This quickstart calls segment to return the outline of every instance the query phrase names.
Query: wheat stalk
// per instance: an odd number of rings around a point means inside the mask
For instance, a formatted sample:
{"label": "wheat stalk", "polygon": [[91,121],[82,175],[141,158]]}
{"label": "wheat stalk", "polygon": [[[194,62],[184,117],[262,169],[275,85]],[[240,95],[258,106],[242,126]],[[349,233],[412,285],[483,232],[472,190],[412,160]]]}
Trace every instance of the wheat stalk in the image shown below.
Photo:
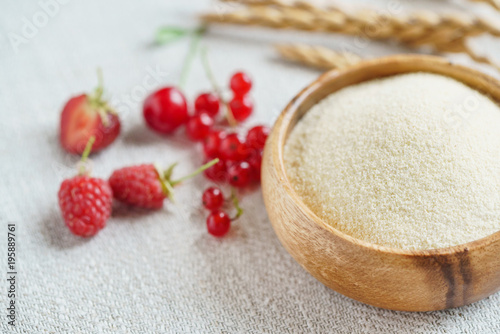
{"label": "wheat stalk", "polygon": [[335,32],[354,35],[363,35],[372,39],[389,39],[393,38],[410,45],[435,44],[448,44],[455,40],[469,37],[484,33],[489,33],[500,38],[500,29],[489,22],[479,18],[456,14],[440,15],[430,12],[425,12],[399,17],[380,14],[373,10],[364,10],[352,15],[337,8],[320,9],[304,2],[299,2],[288,4],[277,1],[248,2],[246,9],[225,13],[211,13],[201,16],[204,21],[210,23],[227,23],[247,25],[258,25],[276,28],[285,28],[314,31]]}
{"label": "wheat stalk", "polygon": [[[340,52],[321,46],[314,46],[302,44],[278,44],[274,46],[278,52],[284,59],[308,66],[323,69],[338,69],[353,65],[362,60],[361,56],[348,52]],[[485,57],[477,55],[470,50],[466,51],[471,57],[475,61],[488,64],[500,71],[500,67],[492,63]]]}
{"label": "wheat stalk", "polygon": [[448,15],[440,15],[430,12],[417,13],[407,16],[396,17],[380,14],[372,10],[367,10],[352,14],[343,11],[337,8],[320,8],[304,1],[290,3],[279,0],[233,0],[245,5],[244,9],[220,14],[210,13],[202,16],[202,20],[208,23],[225,23],[245,25],[253,25],[284,29],[297,29],[301,30],[330,32],[361,36],[368,39],[383,40],[393,39],[410,47],[416,48],[425,45],[433,47],[435,51],[444,52],[464,52],[480,62],[491,64],[488,59],[478,56],[467,47],[467,39],[474,36],[485,33],[500,37],[500,29],[485,20],[467,15],[452,14]]}
{"label": "wheat stalk", "polygon": [[275,48],[284,59],[317,68],[324,69],[344,68],[358,63],[362,58],[355,54],[347,52],[338,52],[328,48],[320,46],[314,46],[302,44],[276,44]]}
{"label": "wheat stalk", "polygon": [[481,2],[486,3],[490,5],[495,8],[495,9],[500,10],[500,1],[498,0],[470,0],[468,1],[477,2]]}
{"label": "wheat stalk", "polygon": [[[294,2],[281,0],[219,0],[225,2],[234,2],[246,4],[257,4],[274,5],[278,4],[280,5],[289,4],[287,5],[293,4],[306,9],[311,9],[311,7],[318,8],[305,1],[298,0]],[[484,3],[488,4],[494,8],[500,11],[500,0],[469,0],[467,1]]]}

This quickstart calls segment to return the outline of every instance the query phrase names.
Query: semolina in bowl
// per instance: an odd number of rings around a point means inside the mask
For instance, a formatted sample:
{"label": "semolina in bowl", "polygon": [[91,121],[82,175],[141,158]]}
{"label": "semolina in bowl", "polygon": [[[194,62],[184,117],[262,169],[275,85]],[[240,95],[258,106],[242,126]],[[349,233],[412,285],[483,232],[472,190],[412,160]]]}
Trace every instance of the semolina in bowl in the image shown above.
{"label": "semolina in bowl", "polygon": [[500,139],[495,126],[500,123],[500,113],[496,113],[500,99],[500,83],[488,76],[465,67],[454,65],[439,57],[416,55],[402,55],[366,61],[344,70],[327,72],[297,95],[285,109],[276,122],[266,145],[262,170],[263,195],[273,228],[284,247],[306,270],[327,286],[347,296],[365,303],[389,309],[409,311],[428,311],[460,306],[477,301],[500,289],[500,220],[495,219],[500,204],[497,179],[490,180],[500,169],[496,162]]}

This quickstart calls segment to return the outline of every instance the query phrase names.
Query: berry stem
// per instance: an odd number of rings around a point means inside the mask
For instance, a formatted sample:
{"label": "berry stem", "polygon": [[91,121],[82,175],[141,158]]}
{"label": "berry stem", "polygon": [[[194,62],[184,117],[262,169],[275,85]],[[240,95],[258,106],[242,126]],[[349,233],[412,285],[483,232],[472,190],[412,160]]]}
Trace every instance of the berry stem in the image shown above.
{"label": "berry stem", "polygon": [[164,187],[165,187],[164,191],[166,190],[169,198],[171,202],[175,203],[174,191],[173,186],[167,179],[166,182],[163,182]]}
{"label": "berry stem", "polygon": [[178,163],[176,162],[169,166],[169,168],[163,173],[163,177],[167,180],[170,180],[171,176],[173,172],[173,170],[177,165]]}
{"label": "berry stem", "polygon": [[174,190],[168,178],[164,178],[167,173],[171,173],[173,169],[177,164],[178,163],[174,163],[168,168],[166,172],[163,172],[160,167],[156,164],[154,164],[154,166],[159,177],[162,188],[163,193],[167,195],[169,199],[173,202],[175,202],[174,194]]}
{"label": "berry stem", "polygon": [[213,89],[215,93],[219,99],[222,103],[226,110],[226,117],[230,126],[237,126],[237,122],[234,117],[230,107],[226,100],[222,96],[221,90],[216,80],[210,65],[208,58],[208,50],[205,46],[201,51],[203,67],[205,71],[207,77],[211,83]]}
{"label": "berry stem", "polygon": [[237,211],[235,216],[232,219],[231,217],[231,221],[233,221],[237,219],[243,214],[244,210],[240,207],[238,197],[237,197],[235,188],[232,188],[231,193],[231,199],[236,210]]}
{"label": "berry stem", "polygon": [[97,71],[98,84],[95,90],[93,98],[96,100],[94,101],[101,101],[102,96],[104,91],[103,77],[103,73],[101,68],[99,66],[96,71]]}
{"label": "berry stem", "polygon": [[155,39],[156,44],[161,45],[170,43],[182,37],[188,33],[190,33],[188,29],[176,27],[169,26],[167,27],[161,27],[157,30],[156,34]]}
{"label": "berry stem", "polygon": [[220,159],[216,158],[201,166],[193,172],[177,180],[171,181],[169,182],[171,185],[173,187],[180,183],[197,175],[219,162],[219,160]]}
{"label": "berry stem", "polygon": [[186,82],[189,71],[198,47],[199,41],[202,35],[206,31],[205,27],[200,27],[193,31],[190,45],[187,56],[184,62],[179,82],[179,87],[183,90]]}
{"label": "berry stem", "polygon": [[117,113],[109,106],[107,102],[102,99],[104,93],[103,74],[102,69],[98,66],[97,71],[98,84],[93,93],[88,98],[92,107],[95,109],[101,118],[103,124],[106,128],[109,124],[108,113],[116,114]]}
{"label": "berry stem", "polygon": [[95,141],[95,136],[91,136],[89,139],[83,152],[82,155],[80,162],[79,173],[81,175],[85,175],[86,173],[85,162],[86,162],[91,151],[93,145]]}

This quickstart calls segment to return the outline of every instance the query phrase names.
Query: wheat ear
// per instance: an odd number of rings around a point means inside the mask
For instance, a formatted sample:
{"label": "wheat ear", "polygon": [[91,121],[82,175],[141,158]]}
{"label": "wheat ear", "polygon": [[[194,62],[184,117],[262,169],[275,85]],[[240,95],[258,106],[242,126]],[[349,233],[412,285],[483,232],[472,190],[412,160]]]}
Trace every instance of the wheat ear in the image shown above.
{"label": "wheat ear", "polygon": [[470,37],[484,33],[488,33],[495,36],[500,36],[500,29],[484,19],[463,15],[440,15],[428,12],[399,17],[383,15],[371,10],[362,11],[355,14],[350,14],[337,8],[318,8],[306,2],[295,2],[290,4],[277,0],[254,0],[249,2],[239,1],[247,6],[243,9],[227,13],[210,13],[202,16],[202,20],[208,23],[225,23],[263,26],[275,28],[330,32],[361,36],[362,38],[377,39],[394,39],[411,47],[426,45],[433,47],[436,51],[445,52],[470,52],[466,45],[466,40]]}
{"label": "wheat ear", "polygon": [[274,46],[278,52],[284,59],[320,69],[328,69],[343,68],[358,63],[362,58],[355,54],[347,52],[338,52],[328,48],[320,46],[314,46],[302,44],[278,44]]}
{"label": "wheat ear", "polygon": [[494,8],[498,10],[500,10],[500,1],[498,0],[468,0],[474,2],[479,2],[486,3],[490,5]]}

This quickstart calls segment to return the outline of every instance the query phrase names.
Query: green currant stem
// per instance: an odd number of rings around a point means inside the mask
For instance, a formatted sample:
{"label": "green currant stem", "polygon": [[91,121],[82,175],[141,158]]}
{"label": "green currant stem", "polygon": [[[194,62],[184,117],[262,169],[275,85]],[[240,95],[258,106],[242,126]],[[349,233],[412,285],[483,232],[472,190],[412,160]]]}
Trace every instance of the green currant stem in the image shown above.
{"label": "green currant stem", "polygon": [[216,158],[205,164],[201,166],[193,172],[177,180],[171,181],[170,182],[170,183],[172,186],[173,187],[184,181],[193,177],[199,174],[205,170],[211,167],[220,161],[218,160],[220,159]]}
{"label": "green currant stem", "polygon": [[183,91],[187,78],[187,76],[191,67],[197,48],[200,39],[206,28],[202,27],[193,31],[193,35],[191,41],[187,56],[184,62],[179,82],[179,86]]}
{"label": "green currant stem", "polygon": [[208,58],[208,49],[207,47],[203,47],[202,51],[201,49],[202,61],[203,65],[206,75],[210,82],[216,94],[220,97],[221,93],[221,91],[210,66]]}
{"label": "green currant stem", "polygon": [[232,127],[237,126],[237,123],[230,108],[229,104],[224,100],[222,95],[221,90],[216,80],[208,60],[208,50],[205,46],[201,51],[202,57],[202,61],[205,72],[207,77],[211,83],[213,89],[217,96],[224,106],[226,110],[226,115],[228,122]]}
{"label": "green currant stem", "polygon": [[236,192],[234,188],[232,188],[231,193],[231,199],[236,210],[237,211],[235,216],[232,218],[230,219],[233,221],[237,219],[243,214],[244,210],[240,207],[238,198],[236,194]]}
{"label": "green currant stem", "polygon": [[156,44],[161,45],[170,43],[182,37],[188,33],[189,32],[187,29],[176,27],[162,27],[157,30],[155,38]]}
{"label": "green currant stem", "polygon": [[87,160],[90,153],[93,145],[95,141],[95,136],[91,136],[89,139],[83,152],[82,155],[80,162],[81,166],[80,164],[79,174],[82,175],[86,174],[85,166],[84,165]]}

